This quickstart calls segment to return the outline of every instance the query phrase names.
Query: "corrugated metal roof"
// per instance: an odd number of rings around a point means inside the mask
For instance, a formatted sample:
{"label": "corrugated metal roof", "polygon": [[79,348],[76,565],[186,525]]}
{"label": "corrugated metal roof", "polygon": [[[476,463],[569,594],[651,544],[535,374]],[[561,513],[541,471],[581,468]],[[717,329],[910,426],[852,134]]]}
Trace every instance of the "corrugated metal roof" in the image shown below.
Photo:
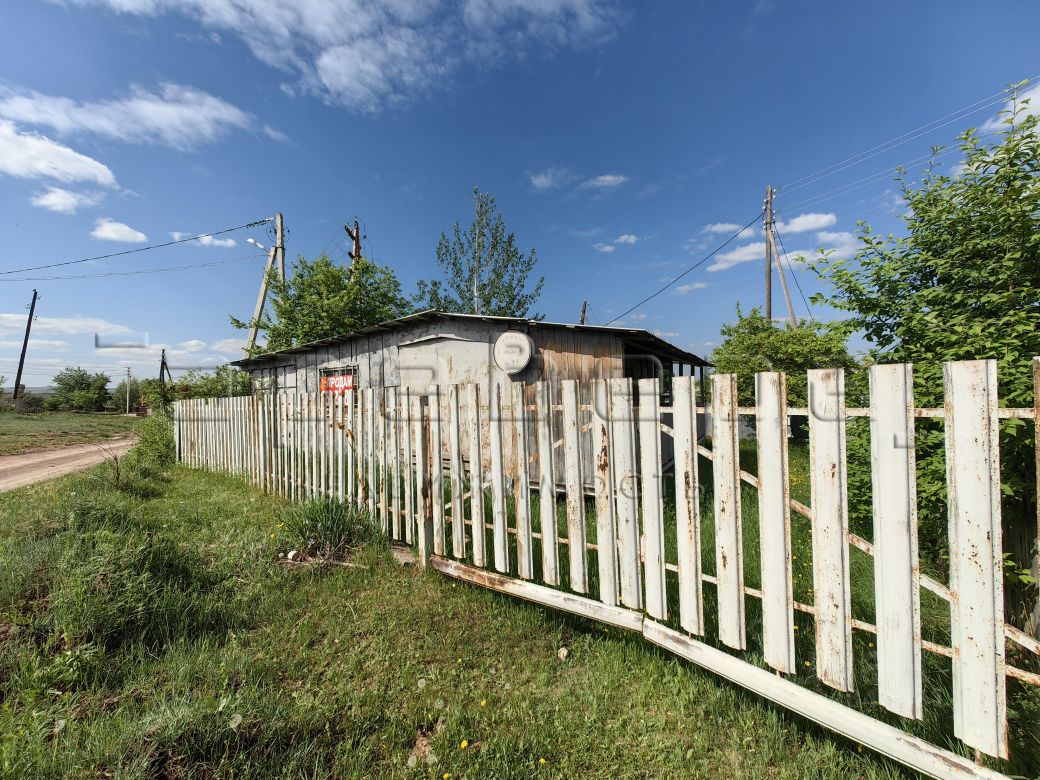
{"label": "corrugated metal roof", "polygon": [[339,336],[325,338],[290,348],[261,354],[231,362],[235,366],[246,368],[274,360],[280,356],[298,354],[320,347],[340,344],[356,337],[381,332],[394,331],[414,322],[441,319],[460,319],[521,325],[532,328],[555,328],[592,331],[617,334],[625,342],[643,349],[648,353],[668,358],[673,361],[700,366],[711,366],[707,361],[672,344],[647,330],[618,327],[549,322],[524,318],[443,312],[432,309],[418,312]]}

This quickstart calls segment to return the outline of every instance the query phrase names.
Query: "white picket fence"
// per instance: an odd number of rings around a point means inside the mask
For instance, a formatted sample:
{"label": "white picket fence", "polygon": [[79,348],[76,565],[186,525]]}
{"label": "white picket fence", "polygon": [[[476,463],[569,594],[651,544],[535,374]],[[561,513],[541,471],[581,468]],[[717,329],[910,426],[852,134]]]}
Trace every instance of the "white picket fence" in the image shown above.
{"label": "white picket fence", "polygon": [[[787,408],[785,374],[757,374],[754,407],[739,407],[735,376],[713,375],[710,409],[698,408],[691,377],[674,378],[671,406],[660,406],[656,380],[564,381],[556,398],[548,384],[451,386],[421,395],[404,388],[310,395],[285,394],[178,401],[174,412],[178,459],[188,465],[245,476],[262,489],[296,500],[326,495],[366,508],[392,539],[417,545],[423,563],[447,575],[627,629],[748,689],[928,775],[1002,777],[978,764],[979,754],[1008,758],[1006,678],[1040,686],[1040,675],[1005,663],[1008,643],[1040,656],[1040,643],[1004,622],[998,422],[1009,417],[1037,420],[1037,409],[999,408],[995,361],[969,361],[944,364],[945,408],[915,408],[910,365],[871,366],[869,408],[847,408],[841,369],[808,371],[809,408]],[[876,646],[877,699],[882,707],[905,718],[922,719],[925,705],[922,651],[947,656],[952,666],[953,734],[976,753],[975,761],[924,741],[800,684],[808,665],[820,682],[838,692],[856,689],[853,632],[867,632]],[[922,575],[918,561],[915,456],[915,418],[945,419],[949,518],[949,583]],[[873,542],[850,533],[847,502],[846,419],[870,417]],[[790,498],[787,421],[793,417],[808,417],[811,493],[809,506]],[[792,577],[792,512],[809,519],[812,539],[812,604],[796,601]],[[852,546],[874,557],[875,622],[853,618],[850,567]],[[741,485],[758,489],[759,588],[745,583]],[[712,461],[712,504],[715,574],[703,570],[699,456]],[[920,595],[922,587],[949,603],[950,646],[922,638]],[[739,417],[755,418],[758,476],[740,468]],[[748,597],[761,602],[761,641],[751,643],[771,670],[739,656],[750,648],[745,610]],[[814,649],[803,658],[796,653],[796,612],[810,617],[815,629]],[[594,519],[587,522],[582,457],[595,459]],[[711,411],[714,437],[709,448],[696,442],[696,414]],[[563,460],[565,479],[560,523],[539,520],[557,515],[556,461]],[[662,469],[662,442],[672,439],[674,475]],[[664,506],[669,492],[674,496],[674,522]]]}

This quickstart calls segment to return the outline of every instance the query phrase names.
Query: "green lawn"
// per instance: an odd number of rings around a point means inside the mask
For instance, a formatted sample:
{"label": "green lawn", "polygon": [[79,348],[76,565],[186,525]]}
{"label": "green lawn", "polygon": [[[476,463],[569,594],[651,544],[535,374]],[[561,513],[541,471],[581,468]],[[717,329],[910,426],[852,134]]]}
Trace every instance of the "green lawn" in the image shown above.
{"label": "green lawn", "polygon": [[233,479],[176,468],[170,476],[124,477],[119,491],[106,465],[91,472],[2,495],[0,506],[0,775],[19,778],[408,777],[420,778],[899,777],[904,771],[628,635],[393,564],[381,545],[367,545],[352,559],[356,567],[292,568],[274,562],[290,542],[283,537],[284,506]]}
{"label": "green lawn", "polygon": [[139,418],[113,414],[100,414],[61,412],[43,412],[35,414],[19,414],[12,412],[0,413],[0,455],[8,455],[75,445],[98,443],[113,438],[122,438],[134,431]]}

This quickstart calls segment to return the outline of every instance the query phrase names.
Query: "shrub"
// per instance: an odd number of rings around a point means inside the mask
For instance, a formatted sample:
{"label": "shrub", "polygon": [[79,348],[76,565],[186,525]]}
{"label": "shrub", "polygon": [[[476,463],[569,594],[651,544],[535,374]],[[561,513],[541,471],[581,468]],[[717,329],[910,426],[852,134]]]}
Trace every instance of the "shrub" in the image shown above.
{"label": "shrub", "polygon": [[28,414],[36,414],[44,411],[45,405],[44,399],[40,396],[31,394],[26,394],[18,399],[17,406],[18,411]]}
{"label": "shrub", "polygon": [[132,452],[135,459],[162,468],[174,465],[176,455],[172,416],[162,412],[156,411],[144,418],[136,427],[138,441]]}
{"label": "shrub", "polygon": [[350,552],[363,544],[383,538],[365,511],[332,499],[323,498],[292,506],[286,510],[282,526],[287,542],[297,550],[310,557],[326,559],[341,559],[346,557]]}

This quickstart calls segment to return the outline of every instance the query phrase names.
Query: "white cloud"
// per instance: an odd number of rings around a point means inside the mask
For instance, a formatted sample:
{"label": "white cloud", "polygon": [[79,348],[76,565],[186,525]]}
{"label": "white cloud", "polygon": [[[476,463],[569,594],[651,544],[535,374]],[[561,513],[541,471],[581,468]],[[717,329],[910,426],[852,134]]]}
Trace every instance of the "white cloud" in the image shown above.
{"label": "white cloud", "polygon": [[177,345],[188,352],[196,352],[205,348],[206,346],[206,342],[198,339],[194,339],[181,342]]}
{"label": "white cloud", "polygon": [[753,242],[716,255],[713,263],[706,269],[711,272],[725,270],[739,264],[759,260],[764,262],[766,247],[765,242]]}
{"label": "white cloud", "polygon": [[[210,235],[202,235],[194,241],[202,246],[228,248],[236,246],[236,240],[229,238],[220,239]],[[189,237],[193,234],[174,231],[169,234],[176,242]]]}
{"label": "white cloud", "polygon": [[244,350],[245,346],[245,339],[232,337],[216,341],[210,344],[210,349],[224,355],[236,355]]}
{"label": "white cloud", "polygon": [[633,234],[623,234],[619,236],[614,240],[614,244],[621,244],[634,245],[639,239],[639,237]]}
{"label": "white cloud", "polygon": [[710,223],[702,228],[700,232],[703,234],[726,234],[735,232],[741,228],[740,224],[732,223]]}
{"label": "white cloud", "polygon": [[194,19],[207,31],[228,32],[239,36],[257,59],[285,73],[290,81],[282,86],[289,94],[310,93],[357,111],[377,111],[440,88],[464,67],[522,60],[536,49],[549,51],[564,46],[594,45],[610,37],[619,24],[618,0],[378,0],[295,0],[291,3],[268,0],[68,0],[76,5],[104,7],[122,15],[152,16],[175,12]]}
{"label": "white cloud", "polygon": [[[1040,83],[1028,88],[1019,93],[1018,98],[1019,103],[1029,99],[1029,104],[1022,111],[1022,116],[1033,116],[1040,115]],[[997,115],[986,121],[981,128],[981,132],[991,132],[1001,130],[1006,130],[1009,126],[1005,123],[1007,115]],[[1003,110],[1005,112],[1011,110],[1012,104],[1010,100],[1005,103]]]}
{"label": "white cloud", "polygon": [[704,282],[694,282],[681,285],[674,288],[673,293],[677,295],[683,295],[698,290],[704,289],[712,285],[708,283]]}
{"label": "white cloud", "polygon": [[838,217],[832,213],[806,213],[798,216],[788,221],[777,221],[777,228],[784,233],[799,233],[822,230],[835,224]]}
{"label": "white cloud", "polygon": [[51,186],[44,192],[35,193],[31,199],[32,205],[59,213],[74,214],[80,209],[96,206],[104,199],[104,193],[98,192],[76,192],[57,187]]}
{"label": "white cloud", "polygon": [[615,245],[600,242],[595,244],[594,247],[597,251],[605,253],[612,253],[617,250]]}
{"label": "white cloud", "polygon": [[558,188],[567,182],[572,179],[572,175],[566,168],[558,167],[553,167],[529,175],[529,181],[532,188],[538,191],[544,191]]}
{"label": "white cloud", "polygon": [[12,122],[0,119],[0,172],[14,177],[31,179],[48,178],[67,183],[86,182],[111,187],[116,185],[115,176],[107,166],[62,144],[37,134],[20,132]]}
{"label": "white cloud", "polygon": [[232,131],[253,129],[256,123],[255,117],[222,99],[190,86],[163,82],[156,92],[134,86],[126,98],[91,102],[77,102],[65,97],[51,96],[29,90],[0,89],[0,117],[28,124],[48,127],[60,134],[88,133],[124,142],[144,144],[158,144],[184,150],[220,140]]}
{"label": "white cloud", "polygon": [[[29,349],[34,351],[55,352],[63,352],[67,350],[69,346],[68,342],[61,340],[54,340],[29,338]],[[21,349],[23,342],[20,340],[11,339],[13,340],[0,340],[0,348],[9,349]]]}
{"label": "white cloud", "polygon": [[147,241],[147,235],[123,223],[115,221],[109,218],[102,218],[97,220],[95,226],[90,235],[93,239],[131,243],[143,243]]}
{"label": "white cloud", "polygon": [[[131,329],[126,326],[110,322],[101,318],[77,316],[65,317],[38,316],[34,321],[33,333],[52,335],[91,335],[96,334],[104,336],[131,333]],[[24,331],[26,313],[0,313],[0,334],[19,333]]]}
{"label": "white cloud", "polygon": [[860,246],[860,241],[853,233],[845,231],[821,231],[816,234],[818,243],[816,248],[809,250],[805,249],[788,252],[788,257],[792,263],[802,264],[819,256],[820,249],[830,252],[835,259],[851,259]]}
{"label": "white cloud", "polygon": [[603,191],[613,190],[625,184],[628,180],[627,176],[616,174],[604,174],[587,179],[579,185],[579,189],[589,189]]}

